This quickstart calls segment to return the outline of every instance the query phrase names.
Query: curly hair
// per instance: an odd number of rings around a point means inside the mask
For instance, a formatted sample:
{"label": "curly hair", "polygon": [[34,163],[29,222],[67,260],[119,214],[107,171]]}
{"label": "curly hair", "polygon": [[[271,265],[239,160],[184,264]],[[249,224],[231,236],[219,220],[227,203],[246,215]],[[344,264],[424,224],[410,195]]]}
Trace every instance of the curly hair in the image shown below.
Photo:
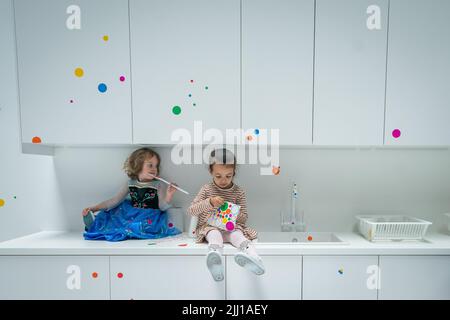
{"label": "curly hair", "polygon": [[159,176],[160,168],[160,157],[158,153],[151,149],[146,147],[143,147],[132,152],[130,156],[126,160],[123,166],[123,169],[130,179],[137,179],[139,174],[142,170],[145,160],[155,157],[157,158],[157,173]]}

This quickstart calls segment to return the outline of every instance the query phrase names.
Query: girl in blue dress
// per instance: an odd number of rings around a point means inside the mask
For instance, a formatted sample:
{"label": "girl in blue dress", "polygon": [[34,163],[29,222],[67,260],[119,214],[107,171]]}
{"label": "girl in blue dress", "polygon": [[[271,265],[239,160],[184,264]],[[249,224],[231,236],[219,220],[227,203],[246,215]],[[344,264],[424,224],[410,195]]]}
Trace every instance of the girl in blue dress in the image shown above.
{"label": "girl in blue dress", "polygon": [[166,210],[171,207],[170,203],[176,190],[171,183],[163,193],[161,182],[155,179],[159,174],[160,156],[154,151],[148,148],[141,148],[133,152],[125,161],[124,170],[130,179],[114,197],[96,205],[85,208],[82,212],[85,228],[84,239],[89,240],[96,240],[119,241],[127,239],[153,239],[176,235],[182,233],[168,221]]}

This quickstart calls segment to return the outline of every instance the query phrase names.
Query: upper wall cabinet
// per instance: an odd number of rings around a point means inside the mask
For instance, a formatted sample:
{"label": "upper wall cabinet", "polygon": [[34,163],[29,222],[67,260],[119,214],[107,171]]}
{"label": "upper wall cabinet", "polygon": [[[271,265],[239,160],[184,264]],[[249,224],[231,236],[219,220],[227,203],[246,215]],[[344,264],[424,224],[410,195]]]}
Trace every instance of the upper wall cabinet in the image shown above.
{"label": "upper wall cabinet", "polygon": [[389,145],[450,145],[450,128],[449,123],[450,113],[450,29],[449,24],[450,0],[396,0],[391,2],[390,12],[386,110],[385,143]]}
{"label": "upper wall cabinet", "polygon": [[313,83],[313,53],[314,31],[314,0],[242,0],[242,124],[244,129],[279,129],[280,144],[289,145],[312,145],[312,105]]}
{"label": "upper wall cabinet", "polygon": [[[133,143],[177,143],[170,138],[177,129],[189,129],[189,135],[182,140],[187,143],[190,137],[194,143],[193,129],[195,121],[199,121],[198,129],[202,131],[213,128],[225,134],[225,129],[235,129],[240,127],[240,0],[130,0],[130,4],[133,110]],[[200,135],[195,139],[203,139]]]}
{"label": "upper wall cabinet", "polygon": [[387,0],[316,0],[316,7],[314,98],[313,144],[318,145],[383,145],[383,140],[386,56],[388,19]]}
{"label": "upper wall cabinet", "polygon": [[67,1],[39,0],[15,0],[15,10],[22,133],[23,142],[52,144],[117,143],[132,143],[129,39],[128,0],[75,0]]}

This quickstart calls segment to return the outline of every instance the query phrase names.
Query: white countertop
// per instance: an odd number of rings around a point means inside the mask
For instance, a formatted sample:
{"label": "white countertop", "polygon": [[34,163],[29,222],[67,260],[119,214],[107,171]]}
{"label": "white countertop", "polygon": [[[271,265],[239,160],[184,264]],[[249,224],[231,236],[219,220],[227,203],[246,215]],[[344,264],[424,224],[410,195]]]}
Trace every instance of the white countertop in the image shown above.
{"label": "white countertop", "polygon": [[[81,232],[69,232],[45,231],[0,243],[0,255],[83,255],[205,255],[208,247],[205,243],[197,244],[185,234],[174,237],[157,240],[130,240],[118,242],[96,241],[90,241],[84,240]],[[265,255],[450,255],[450,236],[445,234],[431,234],[426,236],[426,241],[392,242],[371,243],[358,234],[350,232],[346,233],[335,233],[345,244],[316,244],[312,243],[304,244],[293,243],[291,244],[255,243],[258,254]],[[225,244],[224,255],[233,255],[237,250],[229,244]]]}

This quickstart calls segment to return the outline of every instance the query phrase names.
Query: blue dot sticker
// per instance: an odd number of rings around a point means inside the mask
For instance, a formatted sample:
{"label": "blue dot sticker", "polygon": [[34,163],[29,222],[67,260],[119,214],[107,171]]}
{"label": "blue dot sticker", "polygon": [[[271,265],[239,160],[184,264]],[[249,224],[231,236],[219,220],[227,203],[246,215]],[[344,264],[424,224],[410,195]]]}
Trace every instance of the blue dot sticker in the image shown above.
{"label": "blue dot sticker", "polygon": [[106,84],[102,83],[101,82],[98,86],[98,88],[99,92],[103,93],[107,91],[107,87]]}
{"label": "blue dot sticker", "polygon": [[260,132],[259,129],[255,129],[254,131],[255,135],[259,135]]}

